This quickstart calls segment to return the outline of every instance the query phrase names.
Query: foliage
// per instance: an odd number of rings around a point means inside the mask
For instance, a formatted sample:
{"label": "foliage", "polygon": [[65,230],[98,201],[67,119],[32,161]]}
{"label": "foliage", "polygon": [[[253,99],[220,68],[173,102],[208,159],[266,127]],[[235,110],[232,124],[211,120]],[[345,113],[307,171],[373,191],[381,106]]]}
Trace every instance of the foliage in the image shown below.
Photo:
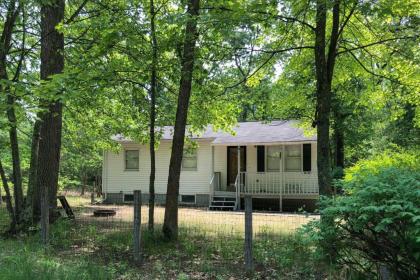
{"label": "foliage", "polygon": [[359,161],[354,165],[350,167],[345,170],[345,174],[344,181],[348,183],[346,187],[353,186],[358,186],[362,185],[364,180],[373,175],[376,175],[385,168],[393,167],[411,171],[414,172],[420,172],[420,149],[413,150],[401,151],[401,149],[396,146],[393,150],[389,149],[374,156]]}
{"label": "foliage", "polygon": [[[385,161],[380,168],[380,157],[370,161],[364,161],[350,171],[343,183],[344,189],[348,194],[344,196],[322,200],[321,221],[312,224],[307,228],[308,232],[319,245],[319,251],[325,258],[327,250],[333,248],[337,256],[328,256],[341,265],[347,265],[355,274],[371,277],[377,273],[377,266],[382,265],[388,268],[391,273],[403,279],[416,279],[420,272],[420,209],[418,204],[420,200],[420,176],[418,158],[414,161],[415,157],[409,154],[396,155],[392,160]],[[381,159],[389,159],[383,155]],[[416,162],[416,166],[412,166],[412,162]]]}

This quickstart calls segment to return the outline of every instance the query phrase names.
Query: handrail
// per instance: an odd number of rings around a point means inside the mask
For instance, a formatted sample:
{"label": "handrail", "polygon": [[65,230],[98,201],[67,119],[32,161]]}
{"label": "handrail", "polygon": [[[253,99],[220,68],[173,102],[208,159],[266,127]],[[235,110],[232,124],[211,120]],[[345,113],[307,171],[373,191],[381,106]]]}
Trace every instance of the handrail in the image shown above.
{"label": "handrail", "polygon": [[213,199],[214,193],[214,184],[215,172],[214,172],[211,178],[209,185],[209,206],[210,208]]}
{"label": "handrail", "polygon": [[241,172],[241,178],[245,179],[241,184],[241,193],[255,194],[272,195],[314,195],[319,193],[318,183],[316,177],[301,176],[301,174],[290,174],[279,172]]}
{"label": "handrail", "polygon": [[240,208],[240,174],[241,173],[237,174],[235,181],[235,182],[234,186],[235,184],[236,195],[236,199],[235,206],[236,210],[239,210]]}

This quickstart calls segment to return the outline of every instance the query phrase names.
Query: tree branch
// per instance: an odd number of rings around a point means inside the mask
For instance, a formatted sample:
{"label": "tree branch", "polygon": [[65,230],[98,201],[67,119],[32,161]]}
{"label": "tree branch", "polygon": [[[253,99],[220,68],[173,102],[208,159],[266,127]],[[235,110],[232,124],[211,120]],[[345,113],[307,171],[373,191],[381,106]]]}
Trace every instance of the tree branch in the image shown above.
{"label": "tree branch", "polygon": [[344,53],[350,52],[356,50],[363,49],[376,45],[382,44],[386,42],[400,40],[415,39],[418,37],[416,36],[407,36],[405,37],[396,37],[392,38],[384,39],[374,42],[364,45],[359,46],[352,48],[348,49],[350,48],[341,47],[340,45],[340,47],[345,49],[345,50],[337,52],[336,54],[337,56]]}

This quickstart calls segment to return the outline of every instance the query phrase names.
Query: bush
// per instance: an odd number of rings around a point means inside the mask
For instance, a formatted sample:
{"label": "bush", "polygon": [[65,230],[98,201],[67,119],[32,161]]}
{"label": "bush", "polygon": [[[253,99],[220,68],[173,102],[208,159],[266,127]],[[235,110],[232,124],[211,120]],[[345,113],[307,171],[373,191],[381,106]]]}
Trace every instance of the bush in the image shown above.
{"label": "bush", "polygon": [[396,278],[409,279],[417,279],[420,274],[420,175],[418,167],[414,162],[418,160],[406,155],[399,155],[397,160],[388,158],[383,167],[379,165],[377,160],[365,161],[358,166],[354,167],[342,182],[347,195],[321,201],[321,222],[313,223],[309,231],[319,244],[323,254],[334,252],[334,259],[337,263],[350,267],[352,271],[365,277],[376,277],[378,265],[385,266]]}

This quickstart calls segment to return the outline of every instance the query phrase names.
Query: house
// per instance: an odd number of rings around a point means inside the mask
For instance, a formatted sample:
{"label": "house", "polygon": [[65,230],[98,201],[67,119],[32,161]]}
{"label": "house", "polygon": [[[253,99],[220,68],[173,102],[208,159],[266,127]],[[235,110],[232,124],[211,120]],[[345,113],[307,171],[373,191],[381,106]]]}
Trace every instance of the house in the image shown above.
{"label": "house", "polygon": [[[256,206],[261,205],[272,210],[293,210],[304,205],[312,208],[319,195],[316,154],[316,137],[306,137],[296,121],[273,121],[269,123],[255,122],[243,122],[234,127],[235,134],[214,130],[209,126],[202,135],[190,137],[196,143],[195,148],[186,148],[184,152],[180,180],[179,200],[181,204],[223,209],[241,208],[244,194],[252,194]],[[144,201],[148,201],[150,158],[148,145],[138,144],[119,135],[112,138],[121,144],[121,152],[104,151],[103,164],[103,192],[107,203],[121,203],[133,201],[133,190],[141,189]],[[173,128],[164,126],[159,147],[156,152],[156,175],[155,190],[157,203],[165,203]]]}

